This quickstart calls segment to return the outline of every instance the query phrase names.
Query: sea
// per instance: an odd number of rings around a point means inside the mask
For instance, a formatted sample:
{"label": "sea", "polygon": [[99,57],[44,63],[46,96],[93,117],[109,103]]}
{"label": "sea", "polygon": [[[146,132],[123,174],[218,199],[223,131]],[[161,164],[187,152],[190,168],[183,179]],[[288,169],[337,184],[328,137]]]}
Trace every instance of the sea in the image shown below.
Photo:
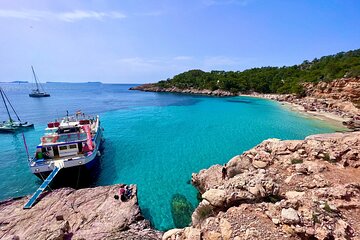
{"label": "sea", "polygon": [[[146,218],[150,220],[154,227],[160,230],[166,230],[174,227],[174,220],[171,210],[173,196],[181,194],[193,208],[198,204],[197,191],[190,183],[192,174],[216,164],[224,164],[234,156],[242,153],[269,138],[290,139],[302,139],[311,134],[336,132],[339,128],[320,120],[316,120],[286,109],[279,102],[250,97],[213,97],[166,93],[156,93],[127,90],[134,84],[71,83],[48,83],[42,85],[52,96],[48,98],[30,98],[28,94],[34,86],[26,83],[0,83],[22,121],[35,123],[35,128],[24,133],[29,151],[32,156],[48,122],[64,117],[67,111],[71,114],[80,110],[87,114],[99,114],[104,131],[104,148],[100,161],[98,176],[90,186],[100,186],[120,183],[137,184],[139,205]],[[0,134],[0,200],[32,194],[42,182],[30,173],[27,162],[27,157],[22,134]],[[8,120],[4,105],[0,102],[0,120]]]}

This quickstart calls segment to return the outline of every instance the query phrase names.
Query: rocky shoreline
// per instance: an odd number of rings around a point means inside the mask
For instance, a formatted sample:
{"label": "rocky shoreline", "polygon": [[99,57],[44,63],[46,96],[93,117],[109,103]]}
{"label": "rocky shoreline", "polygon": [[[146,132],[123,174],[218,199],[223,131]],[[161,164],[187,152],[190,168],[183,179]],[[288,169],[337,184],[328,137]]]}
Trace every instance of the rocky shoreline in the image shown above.
{"label": "rocky shoreline", "polygon": [[192,215],[192,225],[183,229],[173,229],[164,234],[163,239],[238,239],[360,239],[360,132],[325,134],[309,136],[304,140],[281,141],[277,139],[266,140],[257,146],[230,160],[227,164],[227,177],[222,179],[222,166],[216,165],[192,175],[192,182],[202,195],[202,200]]}
{"label": "rocky shoreline", "polygon": [[150,222],[142,216],[137,200],[135,185],[130,185],[133,192],[132,198],[124,202],[114,198],[122,184],[76,190],[68,188],[59,189],[46,193],[38,203],[30,210],[23,210],[22,207],[30,196],[0,202],[0,239],[169,239],[173,240],[192,239],[237,239],[360,239],[360,132],[322,134],[309,136],[304,140],[289,140],[269,139],[240,155],[234,157],[227,164],[227,176],[222,179],[222,165],[216,165],[192,175],[192,183],[201,194],[201,201],[193,213],[191,224],[183,229],[173,229],[163,233],[150,228]]}
{"label": "rocky shoreline", "polygon": [[45,193],[42,198],[33,208],[27,210],[23,210],[23,206],[31,196],[0,202],[0,239],[18,240],[23,239],[54,239],[58,240],[67,239],[143,239],[149,240],[154,239],[161,239],[162,233],[150,228],[150,222],[144,219],[138,206],[137,193],[137,189],[135,185],[130,185],[132,192],[132,198],[124,202],[115,199],[114,195],[119,194],[119,189],[125,185],[118,184],[111,186],[106,186],[76,190],[69,188],[64,188]]}
{"label": "rocky shoreline", "polygon": [[202,95],[223,97],[236,96],[248,96],[269,99],[289,104],[292,110],[311,115],[324,120],[331,120],[339,122],[348,128],[354,130],[360,130],[360,79],[354,78],[343,78],[329,82],[321,82],[316,84],[310,83],[304,83],[305,97],[299,97],[293,94],[263,94],[252,92],[254,93],[236,93],[220,90],[216,90],[212,91],[207,89],[182,89],[175,87],[167,88],[163,88],[153,84],[145,84],[130,88],[130,90],[135,90],[151,92],[159,92],[176,93]]}

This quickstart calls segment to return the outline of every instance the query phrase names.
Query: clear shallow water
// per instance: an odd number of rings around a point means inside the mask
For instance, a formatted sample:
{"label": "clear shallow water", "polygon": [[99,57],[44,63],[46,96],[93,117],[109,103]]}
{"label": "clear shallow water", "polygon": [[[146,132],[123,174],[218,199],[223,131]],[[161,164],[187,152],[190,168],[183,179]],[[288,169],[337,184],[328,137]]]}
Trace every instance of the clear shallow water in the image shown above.
{"label": "clear shallow water", "polygon": [[[24,133],[31,153],[39,141],[47,122],[57,117],[65,115],[66,111],[73,112],[79,109],[87,113],[99,113],[104,128],[105,146],[101,162],[101,170],[96,185],[105,185],[117,183],[134,183],[138,185],[139,203],[146,217],[152,221],[156,228],[164,230],[173,227],[170,204],[173,195],[179,193],[185,196],[196,207],[196,190],[188,183],[192,173],[217,163],[223,164],[235,155],[239,154],[268,138],[295,139],[303,139],[306,135],[336,131],[334,127],[320,121],[305,118],[293,112],[288,111],[275,102],[250,97],[215,98],[173,94],[149,93],[126,90],[132,85],[88,84],[46,84],[46,90],[52,94],[50,98],[36,99],[27,97],[32,85],[26,84],[1,84],[22,119],[35,122],[35,129]],[[40,183],[28,170],[23,142],[21,134],[1,134],[0,139],[0,199],[29,194],[36,190]],[[5,109],[1,104],[0,115],[5,119]]]}

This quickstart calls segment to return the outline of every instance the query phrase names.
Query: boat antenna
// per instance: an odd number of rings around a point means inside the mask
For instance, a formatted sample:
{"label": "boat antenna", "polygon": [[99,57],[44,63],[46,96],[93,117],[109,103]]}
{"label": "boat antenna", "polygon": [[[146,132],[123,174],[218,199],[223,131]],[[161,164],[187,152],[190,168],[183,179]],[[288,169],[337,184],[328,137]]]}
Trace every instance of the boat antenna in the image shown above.
{"label": "boat antenna", "polygon": [[30,161],[30,157],[27,145],[26,140],[24,134],[25,133],[22,133],[24,144],[26,151],[28,159],[29,163]]}
{"label": "boat antenna", "polygon": [[19,122],[20,121],[21,123],[21,121],[13,106],[12,105],[7,96],[4,91],[3,94],[5,97],[10,106],[15,114]]}
{"label": "boat antenna", "polygon": [[39,88],[37,79],[33,66],[31,66],[35,81],[36,85],[37,91],[39,91]]}
{"label": "boat antenna", "polygon": [[12,119],[10,113],[8,109],[8,107],[5,100],[4,95],[3,89],[0,87],[0,91],[1,95],[2,98],[7,111],[9,117],[9,121],[12,122],[14,121]]}

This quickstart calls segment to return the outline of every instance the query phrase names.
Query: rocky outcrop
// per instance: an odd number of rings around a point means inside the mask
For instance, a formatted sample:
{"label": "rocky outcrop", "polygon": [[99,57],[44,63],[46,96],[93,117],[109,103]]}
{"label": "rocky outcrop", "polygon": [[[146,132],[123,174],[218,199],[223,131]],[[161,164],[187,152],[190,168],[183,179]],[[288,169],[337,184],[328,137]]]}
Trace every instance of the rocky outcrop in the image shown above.
{"label": "rocky outcrop", "polygon": [[323,98],[340,100],[347,101],[360,101],[360,78],[342,78],[329,82],[309,83],[305,83],[304,86],[306,90],[306,96],[312,96],[318,98]]}
{"label": "rocky outcrop", "polygon": [[184,229],[166,233],[162,239],[360,239],[360,132],[315,135],[309,136],[305,140],[283,141],[276,139],[266,140],[257,146],[230,160],[227,164],[228,177],[222,179],[222,166],[216,165],[192,175],[192,182],[202,194],[202,200],[192,215],[192,225]]}
{"label": "rocky outcrop", "polygon": [[136,90],[150,92],[163,92],[174,93],[193,94],[198,95],[219,96],[234,96],[238,95],[236,93],[232,93],[228,91],[220,90],[218,90],[200,89],[191,88],[187,89],[182,89],[175,87],[165,88],[157,86],[154,84],[144,84],[138,86],[132,87],[128,90]]}
{"label": "rocky outcrop", "polygon": [[132,198],[123,202],[114,198],[114,195],[119,194],[119,188],[124,185],[115,185],[111,186],[106,186],[76,190],[68,188],[58,189],[51,192],[47,192],[43,197],[33,208],[26,210],[22,208],[30,196],[19,199],[14,199],[6,201],[0,203],[0,239],[104,239],[161,239],[162,233],[151,229],[149,221],[145,220],[141,214],[140,209],[138,205],[135,185],[131,185],[132,193]]}

